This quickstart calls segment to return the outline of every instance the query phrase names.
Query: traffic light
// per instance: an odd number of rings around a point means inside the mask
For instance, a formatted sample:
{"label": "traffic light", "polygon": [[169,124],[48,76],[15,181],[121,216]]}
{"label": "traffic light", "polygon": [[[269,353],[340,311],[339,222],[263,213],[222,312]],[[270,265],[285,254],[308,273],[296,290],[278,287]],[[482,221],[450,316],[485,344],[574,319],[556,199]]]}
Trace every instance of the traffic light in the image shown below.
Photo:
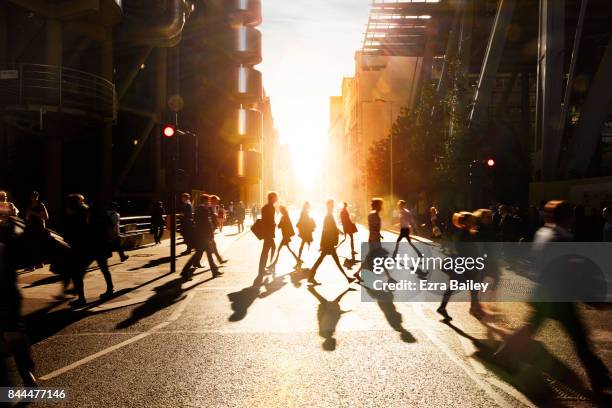
{"label": "traffic light", "polygon": [[176,130],[174,125],[170,124],[166,124],[163,128],[163,135],[168,138],[170,138],[174,137]]}
{"label": "traffic light", "polygon": [[486,162],[487,166],[490,167],[494,167],[495,165],[496,164],[494,159],[493,158],[489,158]]}

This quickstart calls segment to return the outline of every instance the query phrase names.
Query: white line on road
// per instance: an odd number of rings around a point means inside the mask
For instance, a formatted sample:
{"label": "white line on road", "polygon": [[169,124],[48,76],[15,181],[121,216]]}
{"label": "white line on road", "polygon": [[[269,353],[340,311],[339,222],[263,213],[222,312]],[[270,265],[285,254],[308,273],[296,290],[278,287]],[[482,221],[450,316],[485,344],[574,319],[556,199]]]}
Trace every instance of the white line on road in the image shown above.
{"label": "white line on road", "polygon": [[177,308],[167,320],[154,326],[149,330],[124,341],[93,354],[75,362],[40,377],[41,380],[46,381],[54,378],[103,356],[143,339],[153,334],[157,331],[167,326],[172,322],[178,319],[184,311],[188,304],[196,294],[189,292],[184,301],[180,303]]}

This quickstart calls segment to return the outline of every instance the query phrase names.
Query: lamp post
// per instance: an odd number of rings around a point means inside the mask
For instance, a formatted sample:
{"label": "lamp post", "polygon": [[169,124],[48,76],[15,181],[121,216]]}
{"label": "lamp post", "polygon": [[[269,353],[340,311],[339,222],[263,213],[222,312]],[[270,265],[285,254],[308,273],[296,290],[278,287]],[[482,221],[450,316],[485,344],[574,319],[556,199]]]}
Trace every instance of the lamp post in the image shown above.
{"label": "lamp post", "polygon": [[375,99],[375,102],[379,102],[388,103],[390,107],[389,112],[389,135],[390,143],[389,147],[390,153],[390,183],[389,187],[391,204],[393,203],[394,193],[394,183],[393,160],[393,137],[392,133],[393,119],[393,107],[394,101],[384,100],[386,99],[377,98],[379,99]]}

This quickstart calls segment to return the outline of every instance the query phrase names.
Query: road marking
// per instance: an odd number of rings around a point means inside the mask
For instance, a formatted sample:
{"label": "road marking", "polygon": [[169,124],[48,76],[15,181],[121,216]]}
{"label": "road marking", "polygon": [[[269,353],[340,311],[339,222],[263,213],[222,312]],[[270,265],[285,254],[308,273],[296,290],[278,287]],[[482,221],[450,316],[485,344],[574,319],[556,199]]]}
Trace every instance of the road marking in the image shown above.
{"label": "road marking", "polygon": [[498,393],[492,388],[490,384],[481,379],[470,367],[462,361],[451,351],[449,347],[436,336],[431,329],[431,323],[425,316],[419,303],[414,302],[412,305],[417,315],[423,322],[422,330],[432,343],[436,346],[453,362],[460,368],[500,407],[510,407],[507,401]]}
{"label": "road marking", "polygon": [[75,362],[40,377],[41,380],[46,381],[52,379],[101,357],[145,338],[153,334],[157,331],[167,326],[172,322],[178,319],[184,311],[188,304],[194,298],[195,294],[191,291],[167,320],[154,326],[149,330],[124,341],[93,354]]}

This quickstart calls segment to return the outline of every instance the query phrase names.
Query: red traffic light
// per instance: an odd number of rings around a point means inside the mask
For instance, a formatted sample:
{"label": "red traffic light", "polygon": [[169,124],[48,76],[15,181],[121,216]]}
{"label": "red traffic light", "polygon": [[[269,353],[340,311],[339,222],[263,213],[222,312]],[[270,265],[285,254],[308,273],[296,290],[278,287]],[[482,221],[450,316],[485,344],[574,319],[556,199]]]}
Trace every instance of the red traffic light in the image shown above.
{"label": "red traffic light", "polygon": [[487,166],[491,167],[495,166],[495,160],[491,158],[486,161]]}
{"label": "red traffic light", "polygon": [[164,126],[163,131],[163,135],[166,137],[170,138],[174,136],[175,132],[175,127],[172,125],[168,124]]}

